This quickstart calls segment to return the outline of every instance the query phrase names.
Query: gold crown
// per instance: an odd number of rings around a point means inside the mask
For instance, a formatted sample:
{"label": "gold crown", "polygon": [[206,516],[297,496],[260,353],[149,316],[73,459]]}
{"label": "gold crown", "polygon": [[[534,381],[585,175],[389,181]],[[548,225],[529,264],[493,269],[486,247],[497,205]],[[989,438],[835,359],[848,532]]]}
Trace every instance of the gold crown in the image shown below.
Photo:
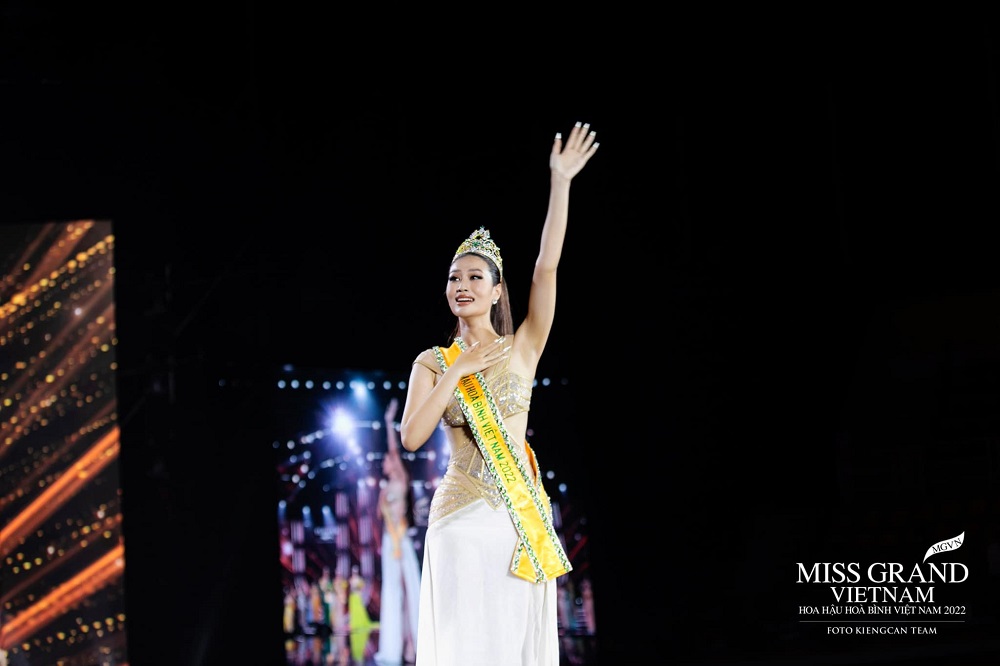
{"label": "gold crown", "polygon": [[503,269],[502,260],[499,248],[491,238],[488,230],[481,226],[478,230],[474,231],[457,249],[452,261],[464,254],[469,253],[477,254],[490,260],[496,265],[502,279]]}

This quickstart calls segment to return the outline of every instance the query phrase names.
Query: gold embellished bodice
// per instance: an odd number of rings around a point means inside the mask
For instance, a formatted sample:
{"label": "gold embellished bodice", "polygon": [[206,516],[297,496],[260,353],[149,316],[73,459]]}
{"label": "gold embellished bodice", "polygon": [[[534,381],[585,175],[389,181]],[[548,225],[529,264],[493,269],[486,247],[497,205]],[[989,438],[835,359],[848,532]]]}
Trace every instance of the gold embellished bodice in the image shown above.
{"label": "gold embellished bodice", "polygon": [[[492,476],[467,424],[458,400],[453,397],[442,417],[451,451],[447,470],[432,498],[429,516],[429,525],[478,499],[482,499],[496,511],[504,506]],[[485,373],[485,379],[499,411],[500,417],[506,421],[529,412],[533,381],[514,373],[505,367],[499,367]],[[414,361],[432,370],[438,379],[443,373],[436,360],[432,350],[426,350]],[[508,431],[513,441],[507,441],[512,453],[525,459],[524,441]]]}

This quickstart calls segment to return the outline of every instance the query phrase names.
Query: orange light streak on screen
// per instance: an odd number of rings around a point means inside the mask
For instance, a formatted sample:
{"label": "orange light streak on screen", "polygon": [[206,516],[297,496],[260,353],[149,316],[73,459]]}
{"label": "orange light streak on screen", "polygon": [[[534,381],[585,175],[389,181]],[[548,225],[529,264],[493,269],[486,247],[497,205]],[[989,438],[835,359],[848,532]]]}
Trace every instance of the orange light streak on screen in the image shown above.
{"label": "orange light streak on screen", "polygon": [[116,425],[90,449],[56,481],[47,488],[27,507],[13,518],[0,532],[0,556],[6,555],[14,549],[23,537],[33,531],[47,518],[75,495],[79,489],[87,485],[90,479],[118,457],[119,449],[119,429]]}
{"label": "orange light streak on screen", "polygon": [[[77,542],[65,551],[65,556],[50,562],[46,568],[35,568],[35,574],[14,585],[3,587],[0,597],[0,604],[5,603],[10,599],[19,596],[39,584],[39,580],[57,571],[64,566],[72,566],[75,561],[74,557],[81,554],[91,546],[85,542]],[[103,528],[109,531],[116,530],[121,527],[122,519],[121,513],[106,517]]]}
{"label": "orange light streak on screen", "polygon": [[36,603],[13,619],[6,622],[0,630],[0,646],[5,647],[16,644],[38,631],[54,619],[59,617],[78,603],[120,577],[124,567],[124,546],[119,544],[88,567],[57,587]]}

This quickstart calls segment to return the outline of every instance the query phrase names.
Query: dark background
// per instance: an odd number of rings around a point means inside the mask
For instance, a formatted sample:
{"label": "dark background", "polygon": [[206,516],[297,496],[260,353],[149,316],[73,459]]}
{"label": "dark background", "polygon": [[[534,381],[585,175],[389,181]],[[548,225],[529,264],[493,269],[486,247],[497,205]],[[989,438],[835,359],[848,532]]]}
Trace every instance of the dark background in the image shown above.
{"label": "dark background", "polygon": [[[132,664],[282,663],[271,452],[259,439],[269,429],[269,379],[283,364],[337,368],[406,369],[420,349],[443,342],[451,323],[442,295],[446,268],[456,245],[482,223],[502,247],[516,309],[523,306],[547,198],[547,155],[553,134],[582,119],[596,129],[602,148],[574,183],[556,323],[538,374],[570,377],[579,448],[538,454],[570,461],[589,495],[599,651],[612,664],[651,658],[672,663],[767,663],[792,655],[802,663],[978,663],[997,656],[996,571],[990,579],[986,553],[1000,514],[1000,372],[997,252],[991,239],[998,208],[998,34],[979,16],[827,17],[821,22],[762,16],[695,21],[622,14],[497,16],[479,20],[417,8],[413,12],[317,10],[306,4],[221,3],[206,7],[115,8],[15,2],[3,8],[0,206],[5,223],[100,217],[115,223],[129,638]],[[974,610],[968,623],[931,637],[830,638],[796,620],[807,595],[794,585],[796,561],[919,561],[930,544],[962,533],[973,579],[951,594]]]}

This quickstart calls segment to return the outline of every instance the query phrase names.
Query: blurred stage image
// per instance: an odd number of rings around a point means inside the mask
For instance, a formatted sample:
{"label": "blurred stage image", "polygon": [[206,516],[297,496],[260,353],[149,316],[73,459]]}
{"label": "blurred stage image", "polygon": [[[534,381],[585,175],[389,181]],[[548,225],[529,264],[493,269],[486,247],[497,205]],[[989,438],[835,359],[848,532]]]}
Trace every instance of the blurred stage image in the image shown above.
{"label": "blurred stage image", "polygon": [[[285,430],[272,439],[278,484],[277,513],[284,608],[282,618],[288,664],[299,666],[326,664],[361,666],[414,663],[418,647],[414,640],[418,611],[420,564],[431,498],[449,461],[448,445],[441,431],[417,453],[401,449],[396,431],[405,398],[406,376],[383,372],[289,370],[276,382],[277,412]],[[579,489],[558,473],[560,442],[531,429],[528,437],[539,436],[539,456],[553,505],[554,524],[573,565],[573,571],[559,578],[561,663],[582,665],[596,663],[597,630],[587,548],[587,524]],[[554,401],[564,387],[547,383],[536,392],[536,402]]]}

